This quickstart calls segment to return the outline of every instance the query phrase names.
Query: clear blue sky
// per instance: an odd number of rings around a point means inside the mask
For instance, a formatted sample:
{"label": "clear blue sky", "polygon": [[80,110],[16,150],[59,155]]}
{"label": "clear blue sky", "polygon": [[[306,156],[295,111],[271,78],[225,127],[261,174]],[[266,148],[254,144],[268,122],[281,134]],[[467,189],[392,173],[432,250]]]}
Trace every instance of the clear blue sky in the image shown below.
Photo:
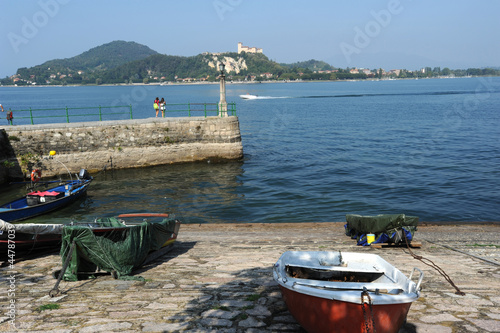
{"label": "clear blue sky", "polygon": [[376,0],[368,1],[336,0],[155,0],[0,0],[0,77],[14,74],[19,67],[31,67],[52,59],[73,57],[94,47],[116,40],[135,41],[163,54],[191,56],[204,52],[235,52],[240,41],[245,45],[260,47],[271,60],[288,63],[312,59],[323,60],[337,67],[354,67],[394,69],[398,68],[415,69],[428,66],[458,68],[500,66],[500,1],[496,0],[417,0]]}

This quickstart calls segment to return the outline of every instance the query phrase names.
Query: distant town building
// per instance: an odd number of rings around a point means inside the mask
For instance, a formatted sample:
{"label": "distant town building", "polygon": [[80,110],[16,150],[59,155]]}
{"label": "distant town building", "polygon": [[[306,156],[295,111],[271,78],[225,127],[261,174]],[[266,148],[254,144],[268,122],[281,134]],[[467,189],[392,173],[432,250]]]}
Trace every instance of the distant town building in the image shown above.
{"label": "distant town building", "polygon": [[242,53],[240,52],[255,53],[263,53],[263,49],[262,48],[258,48],[254,47],[243,46],[241,42],[239,42],[238,45],[238,54]]}
{"label": "distant town building", "polygon": [[324,70],[314,71],[314,73],[325,74],[337,73],[338,71],[338,69],[333,69],[335,70]]}
{"label": "distant town building", "polygon": [[395,76],[399,76],[399,75],[401,71],[400,69],[393,69],[389,71],[388,74],[389,75]]}

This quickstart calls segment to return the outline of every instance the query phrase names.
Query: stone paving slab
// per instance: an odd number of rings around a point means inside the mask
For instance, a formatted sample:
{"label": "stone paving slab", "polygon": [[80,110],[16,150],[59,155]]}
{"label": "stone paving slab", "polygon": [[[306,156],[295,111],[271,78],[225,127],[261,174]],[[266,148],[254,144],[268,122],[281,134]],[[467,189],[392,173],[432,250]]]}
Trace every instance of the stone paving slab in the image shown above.
{"label": "stone paving slab", "polygon": [[[16,262],[14,270],[4,267],[0,269],[0,331],[18,332],[304,332],[287,310],[277,285],[272,278],[272,266],[286,250],[335,250],[374,253],[380,255],[408,276],[414,267],[424,270],[421,297],[411,306],[406,323],[399,333],[420,332],[500,332],[500,224],[420,225],[414,240],[422,242],[422,248],[411,249],[413,253],[431,260],[445,271],[465,296],[456,295],[455,290],[438,272],[412,257],[405,248],[387,248],[379,249],[356,246],[355,241],[344,235],[344,223],[295,223],[291,224],[238,224],[182,225],[178,240],[172,251],[137,272],[145,281],[127,281],[115,280],[109,275],[102,275],[92,280],[60,283],[64,297],[52,299],[46,297],[56,281],[51,274],[61,268],[60,258],[56,253]],[[57,304],[59,308],[42,310],[49,304]],[[9,309],[14,310],[15,320],[9,317]]]}

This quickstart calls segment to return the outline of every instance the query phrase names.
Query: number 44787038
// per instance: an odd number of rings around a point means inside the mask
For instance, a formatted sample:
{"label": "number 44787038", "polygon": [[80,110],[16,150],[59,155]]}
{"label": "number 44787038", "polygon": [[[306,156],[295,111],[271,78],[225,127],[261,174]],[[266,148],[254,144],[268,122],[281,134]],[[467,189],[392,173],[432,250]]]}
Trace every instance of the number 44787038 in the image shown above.
{"label": "number 44787038", "polygon": [[15,256],[15,241],[10,239],[9,238],[7,247],[8,249],[8,254],[7,252],[8,262],[10,267],[8,268],[12,269],[14,268]]}

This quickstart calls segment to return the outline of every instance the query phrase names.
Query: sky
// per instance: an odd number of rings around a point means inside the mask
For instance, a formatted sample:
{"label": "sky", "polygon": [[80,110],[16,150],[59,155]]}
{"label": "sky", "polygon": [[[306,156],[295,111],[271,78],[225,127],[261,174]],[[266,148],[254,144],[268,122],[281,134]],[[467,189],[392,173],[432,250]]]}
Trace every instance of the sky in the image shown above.
{"label": "sky", "polygon": [[205,52],[237,52],[237,42],[261,48],[268,58],[279,63],[291,63],[313,59],[325,61],[335,67],[401,69],[415,70],[425,67],[448,67],[452,69],[500,66],[500,0],[357,0],[164,0],[0,0],[0,78],[15,74],[18,68],[37,66],[49,60],[74,57],[92,48],[117,40],[133,41],[147,46],[160,53],[169,55],[192,56]]}

